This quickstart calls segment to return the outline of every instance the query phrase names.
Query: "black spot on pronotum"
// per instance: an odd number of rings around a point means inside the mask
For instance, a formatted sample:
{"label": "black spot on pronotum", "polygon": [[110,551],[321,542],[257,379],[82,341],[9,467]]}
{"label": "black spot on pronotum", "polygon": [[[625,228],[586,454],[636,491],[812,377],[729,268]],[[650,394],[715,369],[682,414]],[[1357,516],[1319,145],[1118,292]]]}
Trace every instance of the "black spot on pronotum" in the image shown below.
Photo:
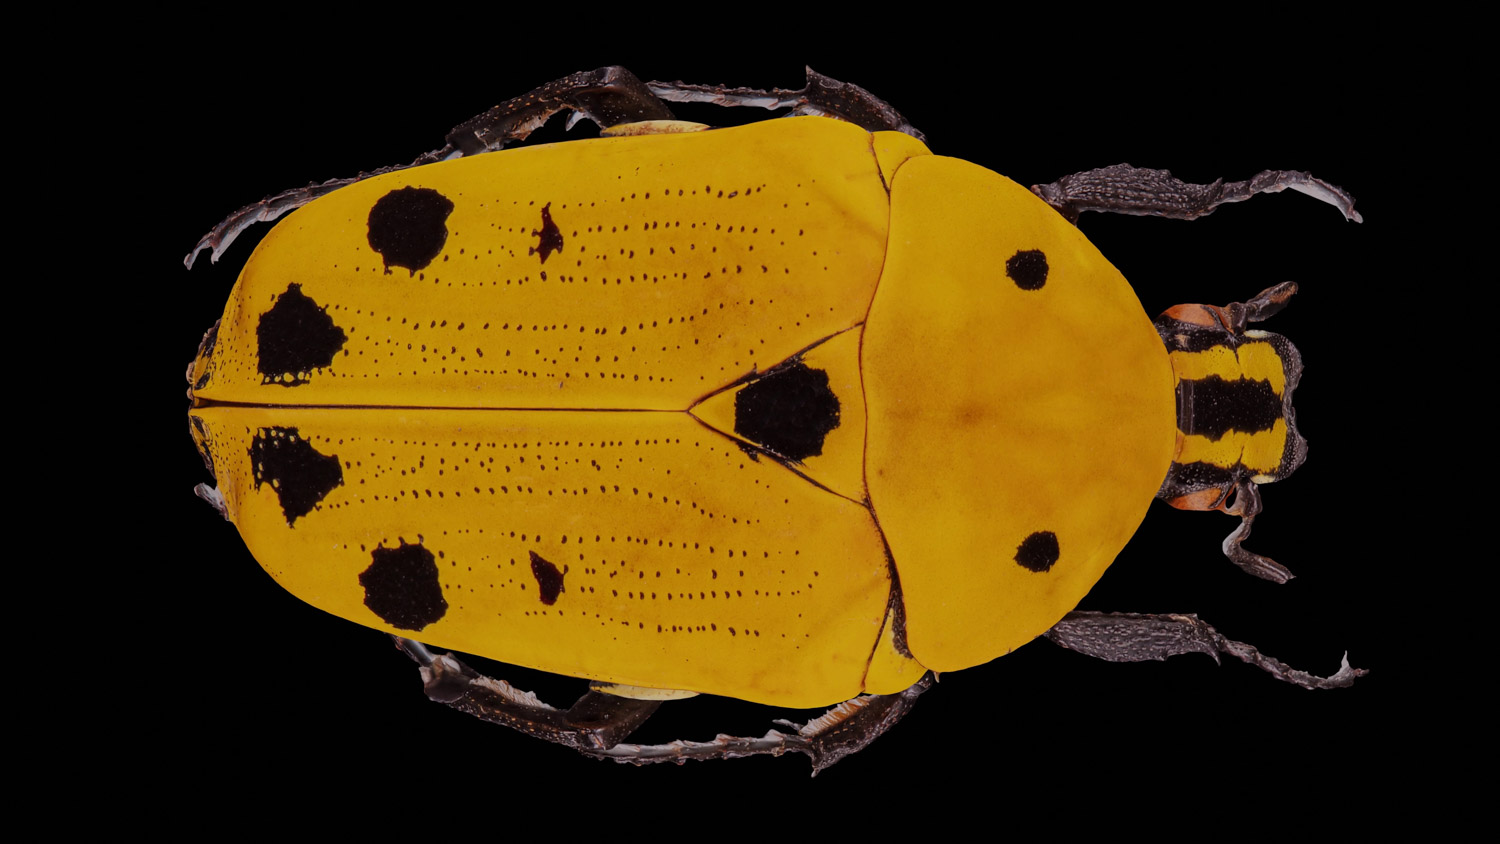
{"label": "black spot on pronotum", "polygon": [[1048,278],[1049,268],[1045,254],[1040,250],[1021,250],[1006,261],[1006,274],[1022,290],[1038,290],[1044,286]]}
{"label": "black spot on pronotum", "polygon": [[437,191],[429,188],[408,187],[389,192],[380,198],[371,209],[368,219],[368,241],[371,248],[383,257],[387,274],[392,266],[407,268],[412,275],[429,264],[440,254],[448,236],[446,221],[455,207],[452,201]]}
{"label": "black spot on pronotum", "polygon": [[541,230],[532,230],[531,235],[540,238],[537,246],[528,249],[528,254],[539,254],[540,262],[544,264],[551,253],[560,250],[563,245],[563,235],[553,220],[550,213],[550,202],[541,209]]}
{"label": "black spot on pronotum", "polygon": [[325,455],[317,451],[295,428],[271,427],[259,429],[249,448],[253,479],[257,490],[265,483],[270,483],[277,495],[288,525],[293,526],[295,521],[313,510],[320,501],[343,481],[340,461],[336,455]]}
{"label": "black spot on pronotum", "polygon": [[773,370],[760,379],[745,386],[735,395],[735,432],[750,441],[756,443],[785,458],[800,462],[811,456],[821,455],[825,437],[840,424],[840,402],[830,387],[827,372],[809,368],[799,360],[790,365]]}
{"label": "black spot on pronotum", "polygon": [[563,590],[563,574],[556,565],[546,560],[532,550],[530,557],[532,572],[537,582],[542,603],[549,606],[555,603],[559,595]]}
{"label": "black spot on pronotum", "polygon": [[1027,536],[1018,547],[1015,559],[1018,564],[1031,571],[1040,573],[1048,570],[1059,560],[1060,548],[1056,534],[1050,531],[1037,531]]}
{"label": "black spot on pronotum", "polygon": [[261,315],[257,327],[258,368],[264,384],[275,383],[290,387],[306,383],[312,371],[329,365],[347,340],[347,335],[317,303],[302,293],[300,284],[289,284],[287,290],[278,297],[270,310]]}
{"label": "black spot on pronotum", "polygon": [[408,545],[403,539],[397,548],[378,547],[372,551],[372,563],[358,578],[365,591],[365,605],[389,625],[406,630],[418,631],[442,618],[449,606],[444,598],[434,555],[420,544]]}

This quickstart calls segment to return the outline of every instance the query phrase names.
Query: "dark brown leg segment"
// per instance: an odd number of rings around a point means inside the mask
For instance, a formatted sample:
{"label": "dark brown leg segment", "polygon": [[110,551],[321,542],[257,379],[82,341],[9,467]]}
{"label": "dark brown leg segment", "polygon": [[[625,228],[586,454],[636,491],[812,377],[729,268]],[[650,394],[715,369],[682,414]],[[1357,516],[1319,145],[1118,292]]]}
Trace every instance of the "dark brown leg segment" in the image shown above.
{"label": "dark brown leg segment", "polygon": [[428,698],[486,721],[509,727],[538,738],[570,747],[585,753],[597,753],[612,747],[636,730],[660,705],[660,701],[644,701],[615,697],[590,690],[568,710],[559,710],[543,702],[534,695],[480,674],[449,655],[433,655],[422,643],[393,636],[398,647],[419,664]]}
{"label": "dark brown leg segment", "polygon": [[1192,614],[1142,614],[1075,612],[1069,614],[1044,636],[1066,648],[1111,662],[1159,660],[1185,653],[1204,653],[1219,661],[1219,654],[1226,654],[1258,667],[1280,680],[1310,689],[1344,688],[1369,672],[1351,667],[1345,654],[1340,668],[1334,675],[1325,678],[1303,672],[1262,654],[1253,646],[1228,639]]}
{"label": "dark brown leg segment", "polygon": [[1190,220],[1212,213],[1220,205],[1243,201],[1261,193],[1275,193],[1289,188],[1316,198],[1338,208],[1349,221],[1361,222],[1362,218],[1354,209],[1354,199],[1343,189],[1301,171],[1264,171],[1245,181],[1226,183],[1221,179],[1207,185],[1187,183],[1173,177],[1169,171],[1134,167],[1126,163],[1065,176],[1052,184],[1031,186],[1031,190],[1074,224],[1085,210]]}
{"label": "dark brown leg segment", "polygon": [[660,701],[641,701],[590,691],[566,711],[553,708],[528,693],[474,671],[450,655],[434,655],[418,642],[394,636],[397,646],[419,664],[428,698],[486,721],[503,725],[544,740],[568,746],[588,756],[639,765],[661,762],[720,759],[799,752],[811,757],[815,773],[862,749],[897,722],[932,683],[929,675],[902,693],[891,695],[867,695],[843,703],[806,725],[776,722],[797,730],[789,734],[773,729],[760,738],[739,738],[721,735],[708,742],[678,741],[660,745],[638,745],[621,743],[660,706]]}
{"label": "dark brown leg segment", "polygon": [[1269,558],[1244,549],[1242,544],[1250,535],[1255,517],[1261,512],[1262,506],[1257,484],[1245,477],[1235,484],[1233,503],[1221,507],[1224,513],[1241,517],[1241,524],[1223,541],[1222,550],[1231,561],[1248,573],[1283,585],[1295,577],[1287,567]]}
{"label": "dark brown leg segment", "polygon": [[857,85],[837,81],[806,67],[806,85],[800,89],[766,89],[690,84],[682,82],[651,82],[646,85],[657,97],[674,102],[708,103],[721,106],[748,106],[769,109],[792,108],[791,115],[815,115],[832,117],[852,123],[870,131],[892,130],[900,131],[922,140],[925,136],[913,127],[901,114],[884,101]]}
{"label": "dark brown leg segment", "polygon": [[500,149],[512,141],[523,140],[559,111],[570,110],[569,126],[579,118],[587,118],[603,128],[630,122],[674,119],[672,112],[645,84],[623,67],[614,66],[573,74],[542,86],[524,95],[504,102],[454,128],[446,137],[447,145],[467,156]]}

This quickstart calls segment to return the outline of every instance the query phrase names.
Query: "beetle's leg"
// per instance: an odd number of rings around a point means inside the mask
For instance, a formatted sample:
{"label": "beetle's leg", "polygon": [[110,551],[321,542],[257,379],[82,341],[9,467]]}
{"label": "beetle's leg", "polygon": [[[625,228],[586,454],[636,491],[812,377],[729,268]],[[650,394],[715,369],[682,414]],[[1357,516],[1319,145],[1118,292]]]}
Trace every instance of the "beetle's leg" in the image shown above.
{"label": "beetle's leg", "polygon": [[670,109],[630,72],[622,67],[607,67],[591,71],[575,73],[500,104],[456,126],[446,135],[444,146],[419,156],[410,164],[384,167],[357,175],[284,191],[242,208],[223,220],[199,241],[183,262],[190,270],[199,252],[210,248],[214,263],[240,233],[257,222],[268,222],[337,189],[374,176],[444,160],[499,149],[512,141],[523,140],[560,110],[572,110],[569,126],[582,116],[604,127],[630,122],[673,119]]}
{"label": "beetle's leg", "polygon": [[1172,176],[1169,171],[1134,167],[1126,163],[1065,176],[1052,184],[1031,186],[1031,190],[1074,224],[1085,210],[1192,220],[1211,213],[1220,205],[1243,201],[1259,193],[1274,193],[1290,188],[1337,207],[1349,221],[1362,222],[1362,217],[1354,209],[1354,198],[1342,189],[1302,171],[1266,170],[1245,181],[1226,183],[1221,179],[1207,185],[1186,183]]}
{"label": "beetle's leg", "polygon": [[761,738],[739,738],[721,735],[708,742],[679,741],[660,745],[620,744],[660,706],[661,701],[626,698],[591,690],[565,712],[549,706],[532,694],[479,674],[450,655],[434,655],[418,642],[394,636],[397,645],[420,665],[427,695],[434,700],[487,721],[507,726],[538,738],[570,747],[588,756],[639,765],[657,762],[677,762],[799,752],[813,758],[814,774],[866,746],[900,719],[931,684],[929,676],[896,695],[868,695],[840,704],[821,717],[789,734],[773,729]]}
{"label": "beetle's leg", "polygon": [[1288,281],[1278,284],[1261,292],[1255,297],[1243,303],[1231,303],[1222,308],[1227,316],[1226,327],[1236,335],[1243,336],[1248,323],[1264,321],[1284,308],[1298,289],[1297,283]]}
{"label": "beetle's leg", "polygon": [[1262,506],[1258,486],[1253,480],[1242,479],[1235,485],[1233,501],[1220,506],[1222,512],[1241,517],[1241,524],[1222,542],[1223,553],[1234,563],[1247,573],[1278,583],[1285,583],[1295,577],[1288,568],[1273,560],[1243,548],[1242,543],[1249,537],[1255,517],[1261,512]]}
{"label": "beetle's leg", "polygon": [[805,725],[784,721],[775,722],[797,730],[790,734],[773,729],[760,738],[744,738],[720,735],[707,742],[678,741],[659,745],[619,744],[605,751],[583,750],[584,754],[637,765],[661,762],[734,758],[766,754],[778,756],[788,752],[799,752],[811,757],[814,774],[861,750],[889,729],[911,709],[917,697],[930,688],[932,680],[929,674],[904,691],[889,695],[865,695],[842,703]]}
{"label": "beetle's leg", "polygon": [[792,108],[791,115],[815,115],[837,118],[871,131],[897,130],[923,141],[924,135],[916,129],[893,107],[860,86],[839,81],[818,73],[809,67],[806,71],[806,83],[802,89],[764,89],[653,81],[646,85],[657,97],[674,102],[707,103],[725,107],[748,106],[769,109]]}
{"label": "beetle's leg", "polygon": [[622,123],[674,119],[672,111],[644,84],[624,67],[612,66],[591,71],[575,73],[544,85],[524,95],[504,102],[454,128],[446,137],[448,145],[466,155],[498,150],[511,141],[522,140],[560,110],[572,110],[568,124],[570,128],[579,118],[587,118],[604,129]]}
{"label": "beetle's leg", "polygon": [[1159,660],[1185,653],[1205,653],[1219,661],[1219,654],[1226,654],[1258,667],[1280,680],[1310,689],[1326,689],[1346,687],[1369,672],[1351,667],[1345,653],[1339,670],[1332,676],[1322,677],[1298,670],[1261,653],[1251,645],[1228,639],[1195,615],[1075,612],[1066,616],[1044,635],[1053,642],[1071,650],[1112,662]]}
{"label": "beetle's leg", "polygon": [[398,165],[360,173],[355,177],[330,180],[280,192],[239,209],[221,221],[205,234],[184,259],[184,265],[190,270],[193,266],[198,254],[206,249],[211,250],[210,259],[214,263],[241,233],[258,222],[269,222],[324,195],[363,179],[427,162],[420,158],[411,165]]}
{"label": "beetle's leg", "polygon": [[597,753],[612,747],[632,733],[660,706],[661,701],[638,700],[589,691],[568,710],[559,710],[543,702],[532,693],[519,690],[502,681],[483,676],[449,655],[434,655],[421,643],[394,636],[398,647],[420,665],[426,693],[429,698],[486,721],[503,725],[542,739],[567,746],[586,753]]}

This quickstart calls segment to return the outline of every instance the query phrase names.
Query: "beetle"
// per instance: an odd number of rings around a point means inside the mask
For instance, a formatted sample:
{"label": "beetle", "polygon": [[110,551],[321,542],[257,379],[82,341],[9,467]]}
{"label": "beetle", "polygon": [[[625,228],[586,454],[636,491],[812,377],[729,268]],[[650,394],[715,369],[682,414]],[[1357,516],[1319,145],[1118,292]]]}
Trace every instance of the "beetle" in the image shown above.
{"label": "beetle", "polygon": [[[489,154],[550,110],[569,108],[610,127],[666,118],[623,71],[608,69],[559,80],[461,126],[418,168],[285,193],[232,217],[202,245],[221,250],[244,223],[306,203],[265,239],[191,372],[193,433],[220,486],[202,492],[238,524],[261,564],[318,606],[395,633],[423,667],[432,697],[588,752],[632,761],[802,750],[821,768],[879,735],[926,688],[925,669],[948,671],[989,660],[1044,632],[1095,654],[1122,657],[1145,636],[1187,641],[1204,627],[1174,618],[1062,620],[1135,529],[1181,439],[1222,442],[1227,431],[1174,433],[1180,396],[1195,384],[1251,382],[1228,403],[1255,405],[1280,444],[1275,463],[1212,486],[1197,472],[1165,489],[1179,506],[1230,509],[1248,517],[1225,547],[1243,568],[1279,577],[1276,565],[1241,550],[1261,481],[1289,473],[1302,458],[1290,408],[1296,356],[1247,326],[1286,304],[1285,285],[1226,309],[1186,305],[1152,328],[1127,284],[1056,211],[1107,210],[1189,216],[1264,188],[1298,187],[1353,211],[1346,194],[1302,174],[1280,174],[1190,209],[1089,204],[1092,194],[1121,187],[1182,191],[1160,171],[1094,171],[1029,192],[977,167],[931,157],[896,112],[861,90],[810,74],[807,90],[773,93],[800,112],[833,112],[884,132],[813,118],[697,134],[655,134]],[[665,687],[801,706],[874,692],[803,734],[651,750],[619,744],[659,703],[641,689]],[[564,716],[551,715],[415,643],[413,638],[597,680],[600,685]],[[1029,445],[953,460],[1010,395],[1030,395]],[[1203,333],[1231,337],[1260,370],[1218,369]],[[966,292],[936,295],[932,280],[1004,280],[1005,304]],[[935,367],[998,335],[1023,339],[980,365]],[[985,206],[1025,234],[981,242],[972,211]],[[669,601],[712,608],[679,625],[650,617]],[[767,92],[675,85],[677,95],[753,99]],[[1089,279],[1088,295],[1040,306],[1070,276]],[[1081,441],[1111,456],[1103,482],[1098,462],[1062,460]],[[1023,511],[1029,530],[993,525],[987,510]],[[916,249],[886,248],[888,231],[912,231]],[[943,561],[999,558],[1007,566],[954,569]],[[963,592],[1000,598],[959,611],[949,609]],[[454,621],[492,614],[505,620],[487,629]],[[747,655],[721,657],[722,641],[750,643]],[[1161,338],[1180,338],[1176,376]],[[566,473],[628,480],[592,485]],[[686,457],[655,458],[652,448],[679,448]],[[1047,383],[1066,386],[1059,398],[1040,399]],[[444,529],[413,522],[455,516]]]}

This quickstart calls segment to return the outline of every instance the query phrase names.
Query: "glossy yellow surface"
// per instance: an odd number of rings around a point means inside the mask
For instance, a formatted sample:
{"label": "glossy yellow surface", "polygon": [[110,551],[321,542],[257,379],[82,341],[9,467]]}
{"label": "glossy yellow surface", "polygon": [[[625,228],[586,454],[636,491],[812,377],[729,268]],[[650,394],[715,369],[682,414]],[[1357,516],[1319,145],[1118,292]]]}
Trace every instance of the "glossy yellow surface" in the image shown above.
{"label": "glossy yellow surface", "polygon": [[[212,463],[226,510],[258,561],[291,592],[330,613],[444,648],[609,683],[704,692],[803,708],[907,687],[927,669],[954,670],[991,659],[1027,642],[1073,608],[1134,531],[1163,477],[1174,445],[1172,374],[1162,346],[1129,286],[1080,233],[1021,187],[977,166],[933,157],[914,139],[811,117],[701,133],[600,139],[483,155],[360,182],[294,212],[262,241],[237,284],[211,349],[194,364],[193,434]],[[736,428],[735,394],[791,361],[826,375],[839,415],[817,452],[782,462]],[[370,213],[383,197],[414,186],[451,200],[440,250],[416,269],[371,248]],[[432,588],[442,599],[401,616],[374,607],[368,575],[390,554],[430,554]],[[267,312],[292,299],[335,351],[314,366],[267,372]],[[1043,249],[1051,268],[1045,288],[1024,292],[1004,276],[1008,257]],[[1055,531],[1062,554],[1047,571],[1017,565],[1018,544],[1035,531]]]}
{"label": "glossy yellow surface", "polygon": [[[1083,597],[1135,531],[1168,470],[1174,443],[1173,377],[1161,341],[1128,284],[1080,232],[1021,186],[973,164],[936,156],[912,159],[896,174],[892,191],[891,248],[865,331],[862,360],[869,420],[866,477],[872,503],[896,562],[906,602],[907,641],[916,660],[937,671],[966,668],[1006,653],[1047,630]],[[1020,251],[1042,250],[1050,268],[1042,288],[1024,291],[1006,274],[1007,261]],[[1030,534],[1045,531],[1054,533],[1061,553],[1049,570],[1031,571],[1016,562],[1019,546]]]}
{"label": "glossy yellow surface", "polygon": [[[281,584],[304,601],[361,624],[413,636],[429,644],[559,673],[638,686],[712,692],[781,705],[816,706],[858,695],[885,616],[890,588],[884,550],[869,509],[813,486],[773,460],[752,460],[737,445],[679,412],[490,411],[212,407],[193,411],[207,430],[221,494],[252,554]],[[371,566],[373,548],[420,544],[434,555],[447,608],[440,619],[415,631],[391,626],[369,609],[359,576]],[[272,483],[255,484],[248,456],[258,430],[274,426],[292,429],[319,453],[337,457],[343,481],[290,528]],[[561,590],[551,605],[542,603],[530,559],[533,552],[562,571]]]}
{"label": "glossy yellow surface", "polygon": [[[833,120],[786,120],[710,132],[576,141],[466,158],[356,183],[292,213],[262,241],[236,285],[221,325],[210,383],[196,395],[210,401],[424,407],[641,408],[680,410],[746,373],[770,368],[813,343],[863,321],[886,250],[887,196],[867,132]],[[295,388],[264,382],[255,355],[260,316],[293,283],[348,335],[333,361]],[[389,268],[369,243],[368,219],[375,202],[398,187],[434,189],[454,203],[441,253],[423,269]],[[538,254],[544,207],[562,239],[561,249]]]}

